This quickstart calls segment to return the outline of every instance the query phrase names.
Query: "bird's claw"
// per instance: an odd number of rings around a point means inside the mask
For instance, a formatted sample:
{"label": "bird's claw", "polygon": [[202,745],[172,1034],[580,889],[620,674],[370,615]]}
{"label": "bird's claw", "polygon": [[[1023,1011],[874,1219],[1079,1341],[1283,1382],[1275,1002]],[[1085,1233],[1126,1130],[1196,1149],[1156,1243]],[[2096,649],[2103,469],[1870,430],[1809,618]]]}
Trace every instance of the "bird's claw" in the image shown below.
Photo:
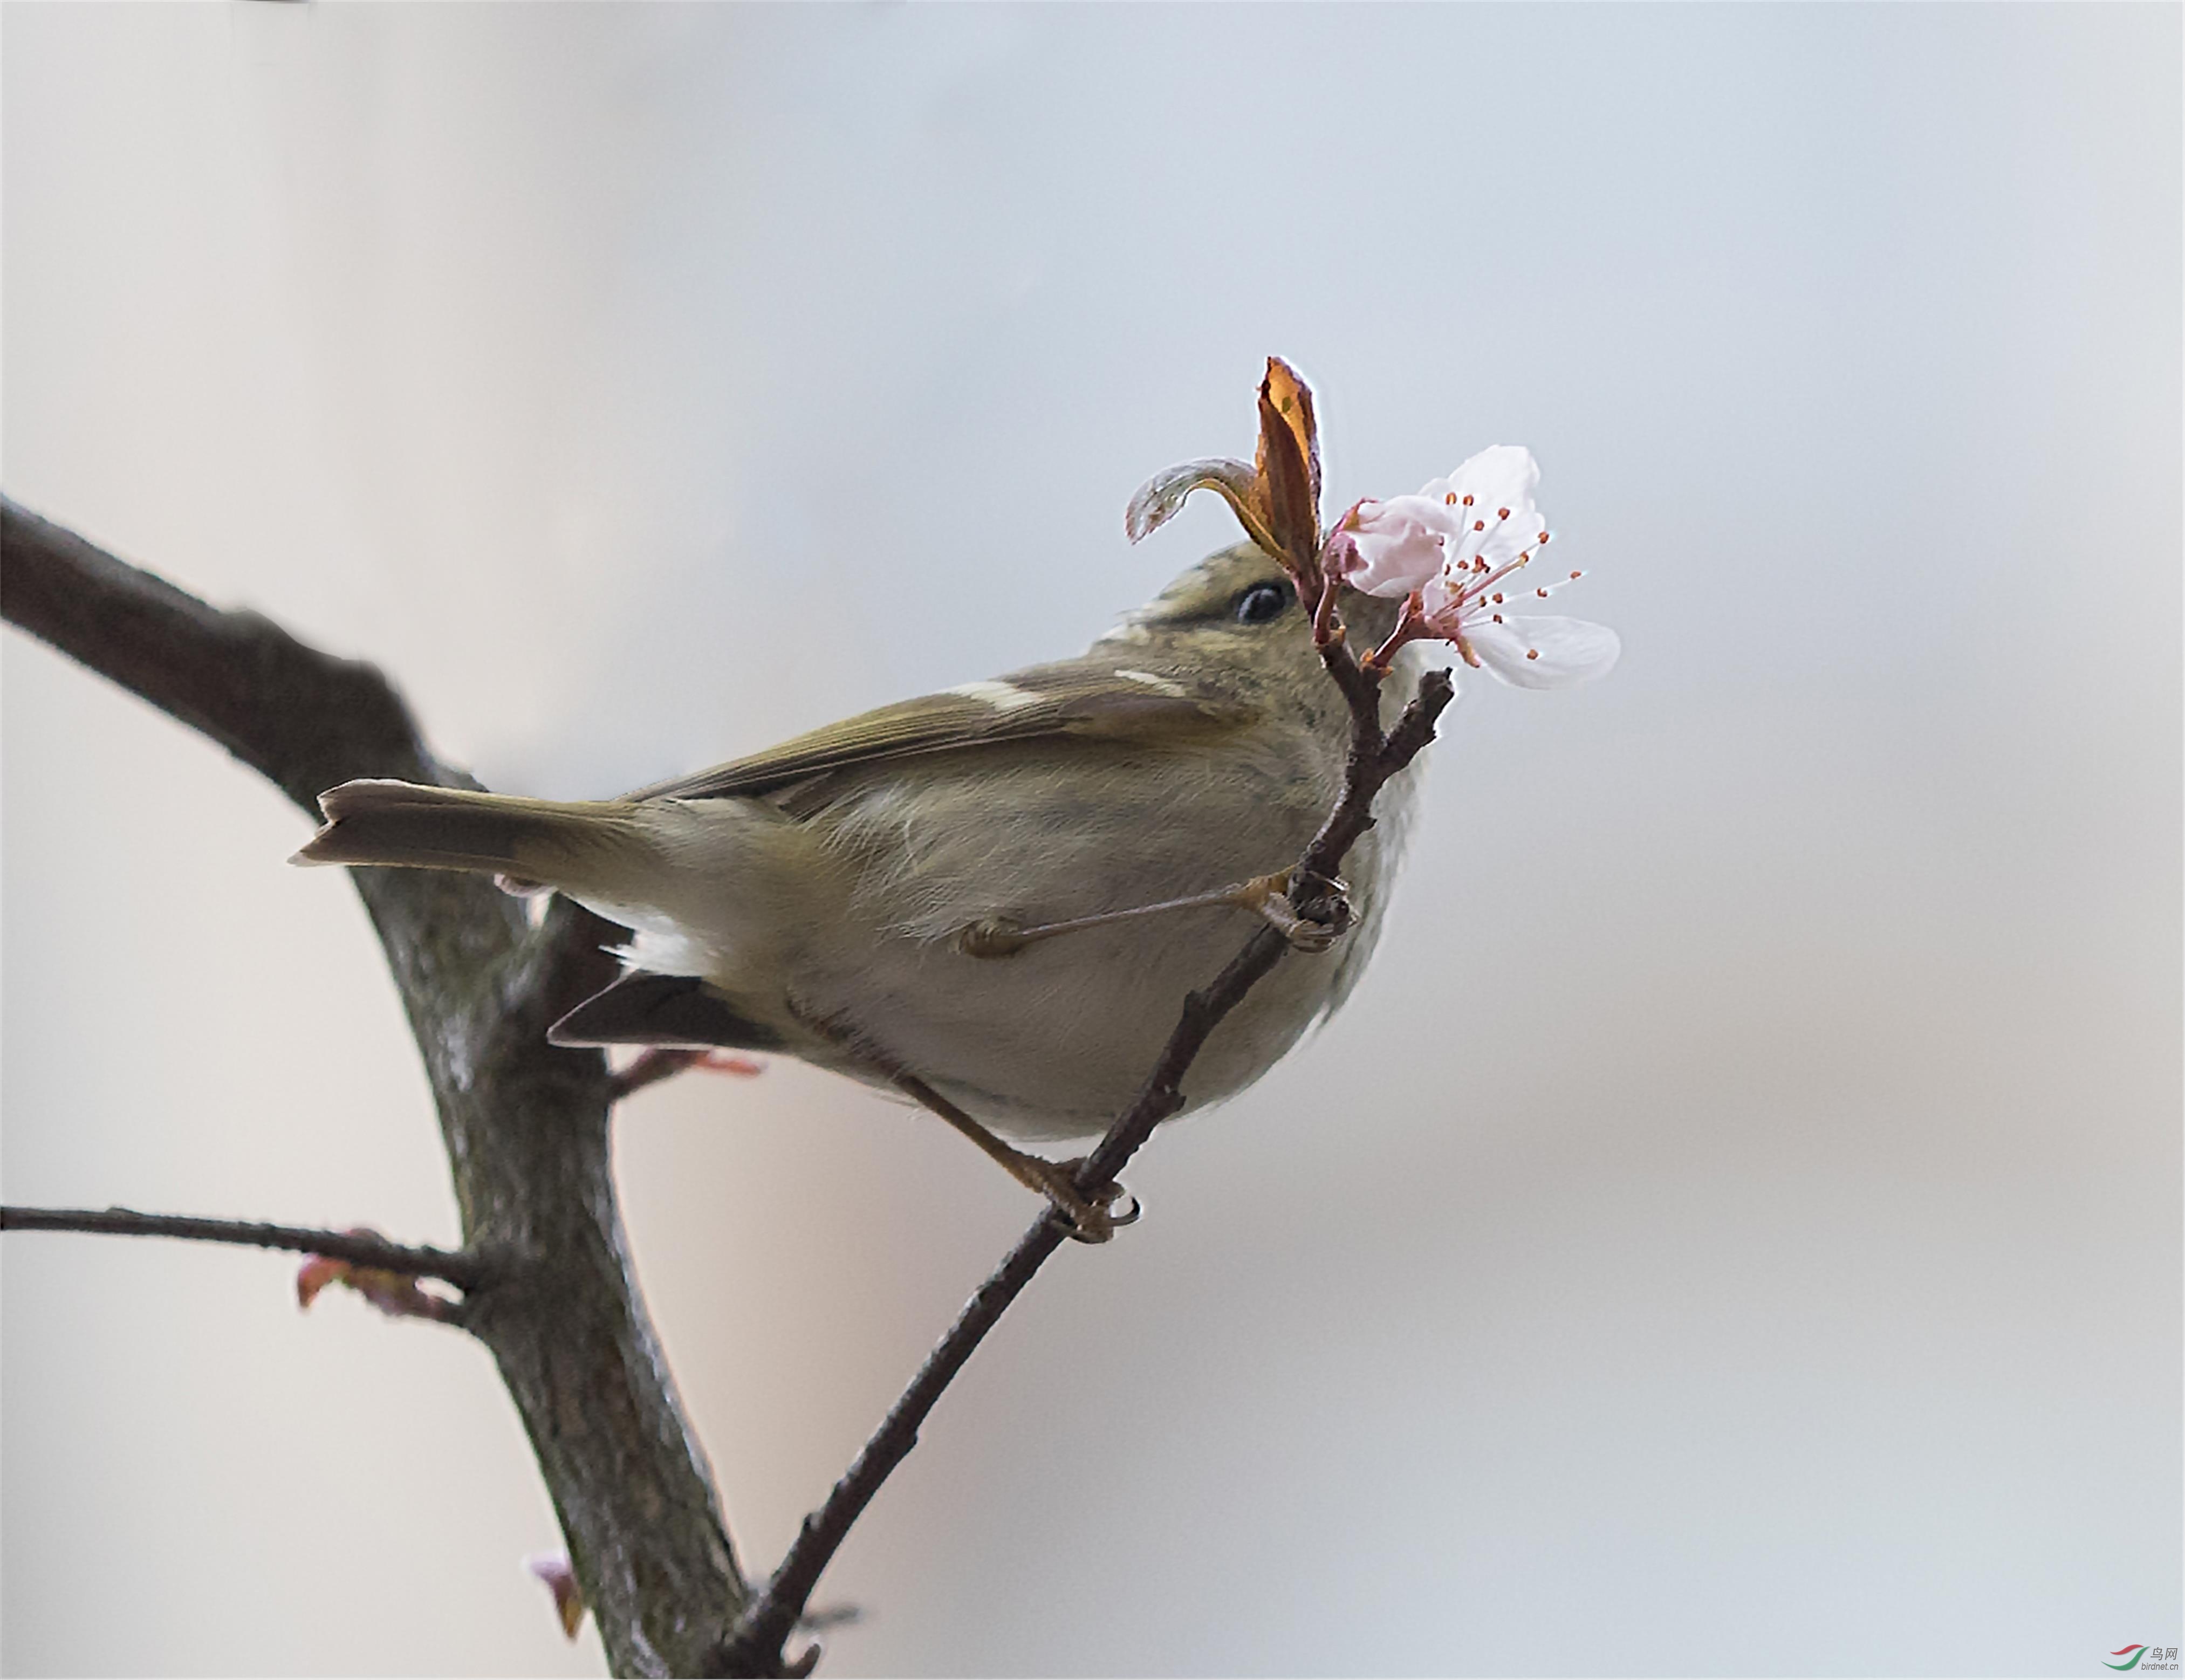
{"label": "bird's claw", "polygon": [[[1083,1164],[1083,1158],[1059,1164],[1028,1156],[1029,1175],[1053,1204],[1053,1209],[1075,1241],[1098,1244],[1110,1240],[1115,1231],[1137,1222],[1143,1210],[1137,1197],[1119,1184],[1111,1182],[1089,1195],[1078,1190],[1075,1174]],[[1117,1203],[1126,1204],[1119,1212]]]}
{"label": "bird's claw", "polygon": [[1292,870],[1256,878],[1236,888],[1232,901],[1259,914],[1281,932],[1293,947],[1310,953],[1325,952],[1350,927],[1354,917],[1347,897],[1348,885],[1341,880],[1315,877],[1312,884],[1322,889],[1316,896],[1326,907],[1326,916],[1301,916],[1293,904],[1293,884],[1299,872]]}

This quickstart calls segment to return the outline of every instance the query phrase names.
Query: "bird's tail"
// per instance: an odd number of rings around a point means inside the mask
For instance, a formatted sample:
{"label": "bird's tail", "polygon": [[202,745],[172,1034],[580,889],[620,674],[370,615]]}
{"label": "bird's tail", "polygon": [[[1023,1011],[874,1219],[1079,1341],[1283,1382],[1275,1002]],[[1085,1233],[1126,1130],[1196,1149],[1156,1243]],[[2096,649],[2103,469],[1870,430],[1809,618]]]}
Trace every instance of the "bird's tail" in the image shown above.
{"label": "bird's tail", "polygon": [[536,885],[581,891],[611,891],[651,849],[636,805],[624,801],[568,803],[369,779],[347,783],[319,796],[325,824],[290,860],[299,864],[352,864],[448,869],[500,874],[515,885]]}

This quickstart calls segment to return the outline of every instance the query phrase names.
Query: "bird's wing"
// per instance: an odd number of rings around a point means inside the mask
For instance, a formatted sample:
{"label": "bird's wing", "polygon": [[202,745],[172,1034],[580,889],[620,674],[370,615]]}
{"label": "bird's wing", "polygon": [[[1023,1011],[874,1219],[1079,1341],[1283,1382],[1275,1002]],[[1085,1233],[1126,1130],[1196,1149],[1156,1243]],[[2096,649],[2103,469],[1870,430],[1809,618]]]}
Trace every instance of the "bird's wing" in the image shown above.
{"label": "bird's wing", "polygon": [[913,756],[1048,738],[1076,738],[1091,741],[1153,743],[1220,734],[1254,720],[1260,708],[1188,678],[1132,669],[1116,658],[1095,656],[1037,667],[875,710],[801,735],[761,753],[641,789],[625,796],[631,800],[762,795],[822,773]]}

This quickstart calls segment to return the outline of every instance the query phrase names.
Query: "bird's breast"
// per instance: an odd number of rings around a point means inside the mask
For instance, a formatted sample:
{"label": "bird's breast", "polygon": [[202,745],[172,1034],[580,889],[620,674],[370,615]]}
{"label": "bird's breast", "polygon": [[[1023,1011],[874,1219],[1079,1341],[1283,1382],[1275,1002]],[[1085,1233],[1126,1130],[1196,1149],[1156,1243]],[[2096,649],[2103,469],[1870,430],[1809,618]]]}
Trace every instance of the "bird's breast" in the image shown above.
{"label": "bird's breast", "polygon": [[[1037,762],[918,781],[876,783],[813,821],[843,882],[839,906],[812,920],[789,978],[796,1011],[835,1023],[1001,1131],[1030,1141],[1097,1134],[1132,1100],[1177,1023],[1185,995],[1210,981],[1258,926],[1253,912],[1221,906],[1137,916],[1037,941],[1005,957],[966,955],[958,935],[976,922],[1000,920],[1024,928],[1112,913],[1210,891],[1289,867],[1333,800],[1334,766],[1234,755],[1168,753],[1151,759],[1120,753],[1090,773],[1080,764],[1065,778]],[[1378,918],[1383,846],[1370,834],[1345,864],[1361,922],[1329,953],[1289,952],[1212,1036],[1184,1082],[1188,1108],[1221,1100],[1258,1078],[1346,991]],[[856,1074],[851,1058],[813,1056]]]}

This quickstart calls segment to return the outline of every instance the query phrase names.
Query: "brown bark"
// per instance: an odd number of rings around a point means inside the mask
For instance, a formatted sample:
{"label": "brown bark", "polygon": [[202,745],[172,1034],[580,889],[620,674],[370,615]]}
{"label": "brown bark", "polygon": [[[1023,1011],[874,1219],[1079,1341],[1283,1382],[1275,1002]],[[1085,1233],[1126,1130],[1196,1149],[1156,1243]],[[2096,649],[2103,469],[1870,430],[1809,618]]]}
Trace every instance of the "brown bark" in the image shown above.
{"label": "brown bark", "polygon": [[[601,1053],[550,1047],[545,1030],[565,1008],[610,977],[600,949],[607,925],[564,903],[533,929],[517,903],[481,879],[435,872],[365,869],[352,872],[386,953],[431,1081],[460,1211],[466,1253],[487,1270],[467,1298],[463,1325],[490,1350],[527,1430],[612,1666],[626,1674],[690,1673],[735,1625],[747,1598],[704,1458],[688,1425],[632,1274],[609,1167],[610,1074]],[[314,815],[319,790],[360,775],[475,786],[432,756],[400,699],[377,669],[310,649],[258,613],[220,611],[11,503],[0,500],[0,614],[217,741]]]}

